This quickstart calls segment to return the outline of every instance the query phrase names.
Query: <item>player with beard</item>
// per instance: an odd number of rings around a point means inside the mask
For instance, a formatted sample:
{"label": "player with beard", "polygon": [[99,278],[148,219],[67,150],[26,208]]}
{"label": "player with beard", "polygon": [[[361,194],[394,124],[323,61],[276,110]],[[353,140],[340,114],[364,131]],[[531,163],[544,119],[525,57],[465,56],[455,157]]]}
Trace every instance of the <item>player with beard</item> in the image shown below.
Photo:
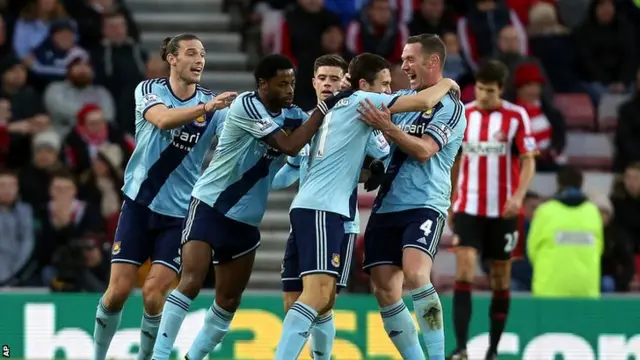
{"label": "player with beard", "polygon": [[[392,115],[387,106],[367,103],[361,112],[364,122],[380,130],[391,144],[390,158],[386,171],[386,177],[380,186],[365,233],[364,270],[370,273],[375,295],[379,304],[385,330],[404,359],[425,359],[420,348],[414,323],[402,298],[403,283],[410,289],[416,315],[430,360],[444,360],[445,352],[442,306],[438,295],[431,282],[430,274],[450,204],[451,182],[450,174],[456,156],[461,146],[466,123],[463,106],[456,94],[450,93],[433,107],[425,111]],[[402,53],[402,68],[409,77],[411,89],[401,91],[395,94],[410,94],[422,89],[431,87],[443,78],[443,69],[446,59],[445,45],[437,35],[425,35],[409,37]]]}
{"label": "player with beard", "polygon": [[182,275],[178,286],[167,298],[159,333],[153,352],[153,360],[168,360],[178,332],[192,301],[198,295],[213,261],[215,274],[215,301],[206,315],[204,323],[187,354],[186,359],[197,360],[203,359],[222,341],[228,330],[252,272],[256,249],[260,246],[260,232],[258,228],[266,210],[267,197],[274,177],[284,163],[285,155],[295,156],[314,135],[321,123],[323,116],[340,98],[332,97],[318,104],[317,109],[310,117],[292,103],[295,86],[293,65],[287,57],[273,53],[262,59],[254,71],[257,90],[240,94],[231,105],[224,127],[210,164],[194,187],[188,215],[182,231]]}
{"label": "player with beard", "polygon": [[181,269],[180,248],[182,223],[187,211],[191,191],[199,175],[203,159],[211,144],[214,135],[219,133],[227,111],[216,111],[227,107],[236,93],[224,93],[216,97],[208,90],[199,85],[205,62],[205,50],[200,40],[193,34],[183,34],[164,40],[161,57],[171,66],[169,79],[152,79],[141,82],[135,90],[136,147],[126,168],[123,190],[124,198],[112,251],[110,283],[97,308],[94,335],[94,349],[93,360],[105,360],[111,341],[120,323],[122,309],[131,291],[137,284],[138,268],[150,257],[152,264],[142,289],[144,309],[141,327],[141,342],[137,360],[148,359],[153,348],[167,291]]}

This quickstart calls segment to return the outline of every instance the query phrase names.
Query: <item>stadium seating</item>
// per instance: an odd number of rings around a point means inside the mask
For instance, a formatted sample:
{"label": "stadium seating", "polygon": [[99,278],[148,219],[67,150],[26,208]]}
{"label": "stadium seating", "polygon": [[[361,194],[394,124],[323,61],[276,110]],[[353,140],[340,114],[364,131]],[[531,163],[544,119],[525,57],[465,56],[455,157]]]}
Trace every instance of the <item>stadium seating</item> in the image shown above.
{"label": "stadium seating", "polygon": [[603,132],[610,132],[614,131],[617,125],[618,107],[629,99],[629,95],[609,94],[605,94],[602,98],[598,107],[598,115],[597,119],[598,123],[598,129]]}
{"label": "stadium seating", "polygon": [[568,158],[569,164],[585,170],[607,170],[611,169],[613,154],[613,146],[610,139],[605,134],[595,133],[581,133],[571,132],[567,134],[567,141],[565,153]]}
{"label": "stadium seating", "polygon": [[583,94],[557,94],[554,98],[554,106],[561,112],[565,119],[567,127],[567,129],[572,130],[591,131],[595,130],[595,112],[591,101],[587,95]]}

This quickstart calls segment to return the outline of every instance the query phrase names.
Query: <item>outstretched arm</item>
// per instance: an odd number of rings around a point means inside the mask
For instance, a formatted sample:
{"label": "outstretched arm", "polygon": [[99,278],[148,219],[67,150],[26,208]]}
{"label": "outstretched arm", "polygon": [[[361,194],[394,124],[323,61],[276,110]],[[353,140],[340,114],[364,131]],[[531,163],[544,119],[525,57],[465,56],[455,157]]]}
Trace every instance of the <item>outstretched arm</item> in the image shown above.
{"label": "outstretched arm", "polygon": [[445,95],[450,91],[459,92],[460,90],[456,82],[450,79],[443,79],[435,85],[421,91],[415,94],[398,97],[395,102],[394,102],[388,106],[391,114],[406,112],[421,111],[427,110],[436,106]]}

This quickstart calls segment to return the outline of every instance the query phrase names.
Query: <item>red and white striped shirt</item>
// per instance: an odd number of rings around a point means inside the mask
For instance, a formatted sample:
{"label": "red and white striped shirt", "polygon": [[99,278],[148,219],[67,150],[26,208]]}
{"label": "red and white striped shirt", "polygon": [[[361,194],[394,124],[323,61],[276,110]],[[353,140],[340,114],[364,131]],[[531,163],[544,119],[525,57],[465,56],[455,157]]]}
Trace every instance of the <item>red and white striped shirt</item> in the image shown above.
{"label": "red and white striped shirt", "polygon": [[520,155],[535,152],[537,147],[531,132],[530,120],[524,108],[503,100],[500,108],[492,110],[482,110],[476,107],[475,102],[469,103],[466,107],[467,126],[463,140],[462,155],[458,180],[456,198],[453,208],[454,212],[486,217],[497,217],[501,216],[505,203],[518,188],[520,177]]}

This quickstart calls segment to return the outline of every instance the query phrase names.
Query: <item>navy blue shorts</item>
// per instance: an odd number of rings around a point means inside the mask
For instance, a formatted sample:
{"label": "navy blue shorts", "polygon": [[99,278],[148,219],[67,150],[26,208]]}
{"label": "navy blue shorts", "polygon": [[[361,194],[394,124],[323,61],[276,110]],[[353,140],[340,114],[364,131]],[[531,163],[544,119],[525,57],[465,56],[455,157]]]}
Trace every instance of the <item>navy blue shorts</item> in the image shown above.
{"label": "navy blue shorts", "polygon": [[[341,215],[336,213],[309,209],[295,208],[290,211],[291,231],[286,248],[283,263],[282,275],[283,283],[292,281],[287,279],[299,279],[306,275],[317,273],[323,273],[332,275],[339,279],[343,265],[342,245],[344,238],[344,221]],[[298,290],[284,290],[287,291],[301,291],[301,282]]]}
{"label": "navy blue shorts", "polygon": [[424,208],[390,213],[372,214],[369,219],[365,232],[364,245],[364,260],[363,267],[365,271],[373,267],[381,265],[389,265],[402,266],[402,251],[408,247],[420,249],[431,257],[435,257],[446,221],[446,217],[435,210]]}
{"label": "navy blue shorts", "polygon": [[171,217],[157,213],[127,197],[125,197],[119,218],[112,250],[112,263],[127,263],[141,266],[149,257],[153,264],[161,264],[179,273],[181,267],[180,242],[183,218]]}
{"label": "navy blue shorts", "polygon": [[[287,242],[281,270],[282,288],[284,292],[301,292],[303,288],[298,263],[298,257],[296,244],[293,235],[291,231]],[[354,250],[357,234],[351,234],[345,233],[340,254],[340,265],[338,270],[339,274],[336,286],[338,294],[343,289],[347,287],[349,277],[352,264]]]}
{"label": "navy blue shorts", "polygon": [[228,262],[236,259],[248,254],[257,249],[260,245],[260,233],[258,228],[229,218],[207,204],[196,198],[192,198],[190,202],[188,214],[184,221],[182,236],[182,244],[192,240],[204,241],[210,245],[212,249],[212,260],[213,264],[218,264]]}

